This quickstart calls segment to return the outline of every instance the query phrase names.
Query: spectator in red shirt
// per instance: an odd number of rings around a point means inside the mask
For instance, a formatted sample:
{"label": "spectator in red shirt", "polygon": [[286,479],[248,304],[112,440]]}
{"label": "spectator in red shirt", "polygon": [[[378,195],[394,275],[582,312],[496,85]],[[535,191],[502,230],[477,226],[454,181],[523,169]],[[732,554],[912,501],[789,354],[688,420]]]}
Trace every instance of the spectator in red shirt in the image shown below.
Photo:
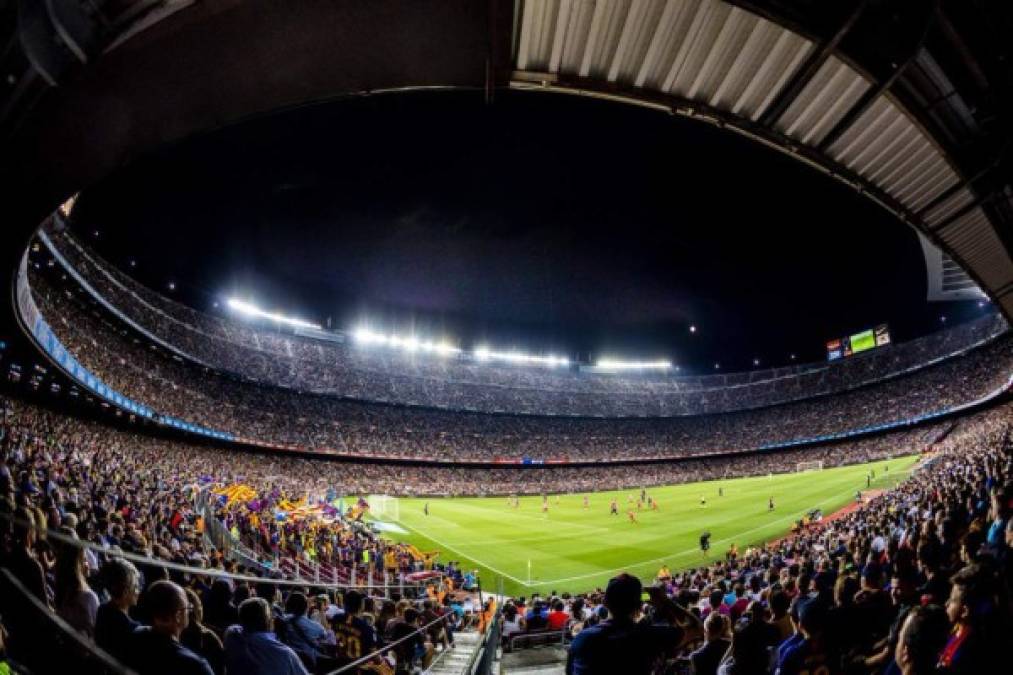
{"label": "spectator in red shirt", "polygon": [[558,599],[552,604],[552,611],[548,614],[547,623],[548,630],[555,631],[564,630],[571,616],[564,610],[564,603]]}

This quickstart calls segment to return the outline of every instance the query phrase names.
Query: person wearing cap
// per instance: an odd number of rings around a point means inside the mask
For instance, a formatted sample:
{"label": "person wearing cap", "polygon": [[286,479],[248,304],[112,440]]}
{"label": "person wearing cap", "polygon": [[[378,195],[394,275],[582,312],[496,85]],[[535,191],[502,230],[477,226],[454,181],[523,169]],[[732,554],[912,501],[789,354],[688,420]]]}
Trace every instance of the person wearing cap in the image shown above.
{"label": "person wearing cap", "polygon": [[575,637],[568,654],[566,675],[602,675],[620,673],[627,675],[650,674],[655,665],[683,645],[687,638],[695,639],[700,631],[699,620],[683,608],[676,606],[684,626],[665,624],[646,624],[636,622],[642,606],[641,598],[643,590],[640,579],[628,574],[622,574],[610,580],[606,589],[604,603],[609,613],[608,619],[586,629]]}

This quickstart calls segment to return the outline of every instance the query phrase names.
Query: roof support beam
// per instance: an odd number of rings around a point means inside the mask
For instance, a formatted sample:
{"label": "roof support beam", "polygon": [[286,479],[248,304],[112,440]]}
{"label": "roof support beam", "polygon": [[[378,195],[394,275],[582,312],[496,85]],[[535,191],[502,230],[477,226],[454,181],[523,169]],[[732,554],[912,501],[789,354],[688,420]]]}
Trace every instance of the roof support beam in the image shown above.
{"label": "roof support beam", "polygon": [[1007,142],[991,163],[970,177],[950,187],[919,210],[915,215],[920,219],[940,205],[944,203],[959,191],[972,186],[997,168],[1009,148],[1011,143]]}
{"label": "roof support beam", "polygon": [[890,76],[881,82],[874,88],[867,91],[855,104],[830,130],[816,148],[821,152],[826,152],[831,145],[838,140],[843,133],[881,96],[891,89],[893,85],[902,74],[917,57],[928,37],[931,28],[938,13],[939,0],[936,0],[933,7],[928,13],[925,27],[918,41],[902,64],[894,68]]}
{"label": "roof support beam", "polygon": [[765,111],[759,120],[760,124],[767,127],[772,127],[804,89],[820,69],[858,20],[869,0],[862,0],[830,40],[826,41],[819,50],[811,54],[806,61]]}
{"label": "roof support beam", "polygon": [[930,227],[927,223],[925,227],[934,233],[938,233],[948,227],[971,211],[988,203],[994,198],[996,192],[990,192],[963,206],[940,222]]}

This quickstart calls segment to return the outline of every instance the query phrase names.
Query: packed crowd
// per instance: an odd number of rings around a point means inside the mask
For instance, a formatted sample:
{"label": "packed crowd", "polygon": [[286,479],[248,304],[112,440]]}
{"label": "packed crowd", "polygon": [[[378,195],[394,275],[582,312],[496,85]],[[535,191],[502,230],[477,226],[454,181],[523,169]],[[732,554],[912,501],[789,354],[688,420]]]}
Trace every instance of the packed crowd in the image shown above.
{"label": "packed crowd", "polygon": [[142,340],[94,308],[92,300],[82,292],[56,288],[39,275],[32,280],[37,304],[66,349],[111,388],[162,413],[256,442],[345,455],[464,462],[539,460],[597,461],[704,456],[723,452],[744,451],[851,432],[876,425],[900,423],[979,399],[1006,385],[1013,368],[1013,340],[1006,335],[971,352],[896,378],[834,396],[794,402],[770,408],[704,416],[643,419],[612,419],[473,414],[355,402],[240,381],[185,361]]}
{"label": "packed crowd", "polygon": [[1005,639],[1011,634],[1011,583],[1013,576],[1013,421],[1009,404],[961,423],[907,481],[841,517],[824,519],[777,542],[709,554],[711,562],[676,574],[663,565],[643,601],[641,581],[626,574],[615,577],[603,591],[573,595],[557,593],[509,600],[503,607],[504,644],[509,647],[519,637],[551,631],[564,634],[569,643],[567,673],[573,675],[669,673],[776,675],[902,673],[906,675],[1001,673],[1009,670]]}
{"label": "packed crowd", "polygon": [[[0,567],[13,575],[13,581],[0,574],[0,637],[0,668],[6,655],[37,672],[62,672],[50,658],[69,658],[65,652],[53,653],[55,629],[45,614],[50,611],[126,665],[142,673],[289,673],[324,672],[444,616],[405,651],[393,652],[401,668],[433,657],[432,639],[445,646],[452,642],[452,628],[466,619],[453,604],[473,604],[469,594],[442,595],[394,603],[355,593],[287,586],[283,597],[276,584],[279,555],[330,560],[346,572],[354,567],[363,581],[388,574],[401,577],[420,568],[405,546],[383,541],[364,527],[343,517],[276,518],[284,500],[324,502],[333,485],[317,462],[238,455],[121,432],[0,397]],[[262,564],[242,567],[204,536],[211,522],[219,523],[246,546],[263,554]],[[237,502],[223,497],[206,510],[204,497],[237,482],[256,490],[256,496]],[[466,576],[452,564],[441,567],[446,581],[467,589]],[[234,582],[206,574],[212,572],[257,574],[253,582]],[[140,556],[137,567],[118,557],[121,553]],[[163,562],[190,567],[189,573],[163,566]],[[345,573],[342,586],[355,578]]]}
{"label": "packed crowd", "polygon": [[356,348],[346,336],[330,334],[326,340],[297,336],[195,311],[142,286],[83,246],[70,232],[49,230],[47,237],[64,260],[111,306],[155,339],[203,365],[260,382],[300,390],[370,401],[485,412],[604,417],[646,417],[716,413],[767,406],[851,389],[934,362],[1000,335],[1007,327],[1002,317],[992,316],[910,342],[877,350],[833,365],[811,364],[777,369],[696,377],[603,375],[564,369],[550,370],[479,364],[460,358],[445,359],[414,356],[387,349],[365,350]]}
{"label": "packed crowd", "polygon": [[[676,655],[699,635],[708,638],[701,649],[687,655],[699,673],[800,673],[806,664],[824,664],[828,672],[884,672],[914,598],[945,602],[959,559],[976,566],[954,577],[949,619],[957,633],[937,650],[953,672],[984,672],[991,632],[1009,629],[996,586],[1009,550],[994,548],[1008,530],[1011,403],[961,420],[842,445],[732,457],[582,469],[571,467],[462,468],[349,463],[218,450],[123,431],[7,398],[0,400],[0,565],[14,578],[0,577],[0,620],[10,635],[8,657],[51,673],[53,629],[44,612],[52,612],[139,673],[320,673],[428,625],[376,667],[406,671],[452,645],[454,628],[468,621],[462,607],[483,613],[467,593],[394,603],[350,592],[296,587],[278,588],[265,568],[241,569],[203,536],[211,521],[222,524],[266,562],[281,555],[330,560],[343,567],[415,570],[407,547],[386,543],[344,518],[274,519],[283,500],[333,504],[333,496],[370,492],[554,492],[626,487],[791,470],[799,462],[821,459],[830,466],[928,450],[930,458],[914,478],[848,516],[817,525],[777,543],[733,553],[719,562],[682,574],[664,574],[649,606],[642,606],[637,582],[625,576],[601,593],[509,603],[503,611],[505,633],[560,627],[576,634],[570,649],[572,673],[649,672],[659,657]],[[212,510],[201,510],[202,497],[236,483],[252,488],[255,498],[213,500]],[[207,570],[256,571],[263,580],[231,583],[206,576]],[[117,557],[122,552],[142,555],[136,567]],[[163,567],[161,561],[191,566],[189,573]],[[449,569],[450,577],[464,583],[460,570]],[[47,608],[41,614],[28,597]]]}

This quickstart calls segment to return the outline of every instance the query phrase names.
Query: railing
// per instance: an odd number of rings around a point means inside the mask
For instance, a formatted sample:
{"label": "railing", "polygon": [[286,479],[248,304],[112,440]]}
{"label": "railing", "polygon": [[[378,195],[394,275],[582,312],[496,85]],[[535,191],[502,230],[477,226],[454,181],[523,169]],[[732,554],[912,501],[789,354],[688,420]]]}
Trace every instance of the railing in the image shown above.
{"label": "railing", "polygon": [[490,675],[495,655],[500,641],[501,619],[497,612],[487,630],[484,638],[478,649],[474,652],[464,672],[468,675]]}

